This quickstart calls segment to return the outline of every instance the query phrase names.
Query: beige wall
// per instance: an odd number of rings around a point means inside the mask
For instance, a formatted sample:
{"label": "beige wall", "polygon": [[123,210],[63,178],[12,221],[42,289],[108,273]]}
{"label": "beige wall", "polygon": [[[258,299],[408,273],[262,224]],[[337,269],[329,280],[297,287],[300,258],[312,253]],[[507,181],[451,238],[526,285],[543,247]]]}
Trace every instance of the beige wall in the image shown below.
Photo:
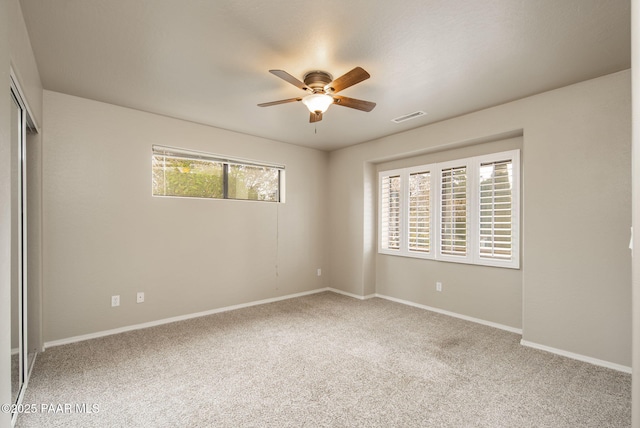
{"label": "beige wall", "polygon": [[[317,289],[325,286],[325,276],[317,277],[317,268],[326,270],[325,255],[327,153],[52,92],[44,91],[45,127],[43,162],[44,200],[44,328],[45,342],[243,303]],[[286,165],[286,204],[264,202],[151,197],[151,148],[153,143]],[[121,307],[110,306],[111,295],[121,295]],[[146,303],[136,304],[137,291],[145,292]]]}
{"label": "beige wall", "polygon": [[[10,248],[11,244],[11,197],[10,124],[10,95],[9,86],[5,84],[0,92],[0,248],[0,403],[9,403],[11,399],[11,364],[10,360],[11,346],[11,299],[10,292],[11,270]],[[10,57],[8,43],[8,0],[0,0],[0,79],[4,82],[9,82],[9,71]],[[0,413],[0,426],[10,426],[10,414]]]}
{"label": "beige wall", "polygon": [[[461,264],[377,254],[375,267],[376,289],[377,293],[465,315],[517,329],[521,328],[522,314],[522,274],[520,270]],[[522,136],[483,143],[476,143],[468,146],[377,164],[376,171],[394,169],[447,161],[515,149],[521,149],[522,170],[526,169],[525,162],[526,156],[522,151],[523,141]],[[443,284],[443,292],[437,292],[435,285],[437,281]]]}
{"label": "beige wall", "polygon": [[633,219],[634,231],[633,244],[634,250],[632,271],[633,269],[633,328],[633,371],[636,375],[632,377],[632,427],[640,428],[640,374],[640,325],[640,1],[632,0],[632,99],[633,105],[632,140],[633,170],[632,174],[633,182]]}
{"label": "beige wall", "polygon": [[33,120],[38,124],[42,124],[42,93],[43,89],[36,63],[24,20],[19,0],[8,0],[9,22],[9,46],[11,53],[11,63],[17,76],[25,96],[28,102],[28,107]]}
{"label": "beige wall", "polygon": [[[331,285],[344,291],[362,295],[370,294],[372,278],[379,293],[514,327],[522,327],[525,341],[625,366],[631,366],[631,264],[628,246],[631,219],[630,122],[630,72],[626,71],[585,82],[334,152],[330,156],[330,206],[342,208],[330,210]],[[375,174],[371,173],[371,164],[437,152],[504,138],[519,133],[523,134],[522,262],[520,271],[503,271],[473,266],[445,266],[440,262],[377,256],[374,268],[368,257],[375,249],[375,232],[371,190],[375,188]],[[436,295],[432,292],[435,276],[445,275],[443,292]],[[485,280],[473,280],[480,270]]]}

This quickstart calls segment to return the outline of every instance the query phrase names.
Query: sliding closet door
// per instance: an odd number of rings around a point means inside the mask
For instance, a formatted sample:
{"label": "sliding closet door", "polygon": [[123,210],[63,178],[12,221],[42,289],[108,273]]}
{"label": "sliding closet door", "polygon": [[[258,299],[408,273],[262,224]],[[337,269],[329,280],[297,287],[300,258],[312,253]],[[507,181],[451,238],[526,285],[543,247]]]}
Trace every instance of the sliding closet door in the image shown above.
{"label": "sliding closet door", "polygon": [[22,145],[21,141],[23,134],[23,111],[12,90],[11,105],[11,236],[11,348],[12,352],[11,359],[11,396],[13,404],[17,400],[21,387],[24,382],[24,369],[25,365],[23,343],[23,315],[22,307],[23,297],[22,254],[22,245],[21,202],[21,183],[20,153]]}
{"label": "sliding closet door", "polygon": [[[28,312],[30,302],[27,277],[29,248],[27,232],[27,139],[29,130],[36,130],[12,72],[11,79],[11,98],[10,102],[11,120],[11,249],[10,257],[11,261],[11,371],[11,396],[13,404],[20,404],[29,378],[29,373],[35,359],[35,354],[38,348],[37,343],[33,343],[29,346],[30,334]],[[13,414],[12,421],[16,422],[17,414]],[[31,141],[35,134],[31,131]],[[36,309],[35,314],[40,314]]]}

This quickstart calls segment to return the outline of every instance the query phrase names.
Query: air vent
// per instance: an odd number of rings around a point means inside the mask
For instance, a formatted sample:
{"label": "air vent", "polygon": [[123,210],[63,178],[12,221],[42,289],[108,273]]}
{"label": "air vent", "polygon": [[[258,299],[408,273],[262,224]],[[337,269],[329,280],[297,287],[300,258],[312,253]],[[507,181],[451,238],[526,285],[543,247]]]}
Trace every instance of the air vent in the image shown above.
{"label": "air vent", "polygon": [[392,122],[399,123],[420,117],[426,115],[426,113],[422,111],[417,111],[412,113],[395,118],[391,120]]}

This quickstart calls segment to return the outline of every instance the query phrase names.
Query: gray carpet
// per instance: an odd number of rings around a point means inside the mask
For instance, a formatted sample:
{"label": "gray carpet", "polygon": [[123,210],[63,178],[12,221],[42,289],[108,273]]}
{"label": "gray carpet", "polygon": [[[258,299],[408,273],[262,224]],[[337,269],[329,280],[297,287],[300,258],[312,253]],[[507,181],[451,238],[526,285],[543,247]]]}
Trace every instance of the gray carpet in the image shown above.
{"label": "gray carpet", "polygon": [[14,403],[17,398],[19,390],[19,382],[20,384],[19,373],[20,369],[19,362],[19,354],[11,354],[11,402]]}
{"label": "gray carpet", "polygon": [[[39,355],[23,403],[36,404],[39,412],[20,416],[17,427],[463,427],[629,427],[631,419],[631,376],[518,345],[519,335],[376,298],[362,301],[328,292],[52,348]],[[79,405],[98,413],[76,412],[75,405]],[[48,403],[47,412],[42,412],[41,403]],[[64,403],[72,407],[66,414]]]}

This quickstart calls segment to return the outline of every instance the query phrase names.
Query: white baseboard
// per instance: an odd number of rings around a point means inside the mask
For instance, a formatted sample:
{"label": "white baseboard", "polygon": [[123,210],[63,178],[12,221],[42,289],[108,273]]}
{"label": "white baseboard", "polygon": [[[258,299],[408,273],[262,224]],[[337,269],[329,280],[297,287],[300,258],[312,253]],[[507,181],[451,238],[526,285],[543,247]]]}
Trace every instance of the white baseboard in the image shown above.
{"label": "white baseboard", "polygon": [[[323,288],[266,299],[235,305],[174,317],[113,329],[46,342],[43,347],[43,351],[48,348],[121,333],[200,317],[234,310],[301,297],[328,291],[343,295],[360,300],[365,300],[375,297],[457,318],[522,335],[522,329],[512,327],[476,318],[421,304],[376,293],[364,296],[358,295],[333,288]],[[631,367],[621,365],[542,345],[521,339],[521,345],[545,351],[566,357],[600,366],[627,373],[632,373]]]}
{"label": "white baseboard", "polygon": [[310,295],[332,290],[326,287],[324,288],[261,300],[235,305],[184,315],[138,324],[82,335],[46,342],[44,344],[43,350],[48,348],[102,337],[156,326],[200,317],[264,304]]}
{"label": "white baseboard", "polygon": [[603,367],[630,374],[632,373],[632,368],[603,360],[598,359],[567,351],[539,344],[521,339],[521,345],[556,354],[565,357]]}
{"label": "white baseboard", "polygon": [[[588,363],[626,373],[632,374],[632,368],[607,361],[594,358],[531,342],[521,339],[520,345],[529,347]],[[435,312],[454,317],[473,322],[504,330],[522,335],[522,329],[518,329],[500,324],[479,319],[424,305],[384,295],[376,294],[375,296],[399,303],[408,305]]]}
{"label": "white baseboard", "polygon": [[430,311],[457,318],[476,323],[522,335],[522,329],[512,327],[497,323],[476,318],[441,309],[424,305],[409,301],[380,294],[375,294],[376,297],[411,306]]}
{"label": "white baseboard", "polygon": [[371,298],[376,297],[376,294],[372,294],[363,296],[355,294],[341,290],[333,288],[327,288],[327,291],[331,291],[332,292],[350,297],[361,300],[366,300]]}

